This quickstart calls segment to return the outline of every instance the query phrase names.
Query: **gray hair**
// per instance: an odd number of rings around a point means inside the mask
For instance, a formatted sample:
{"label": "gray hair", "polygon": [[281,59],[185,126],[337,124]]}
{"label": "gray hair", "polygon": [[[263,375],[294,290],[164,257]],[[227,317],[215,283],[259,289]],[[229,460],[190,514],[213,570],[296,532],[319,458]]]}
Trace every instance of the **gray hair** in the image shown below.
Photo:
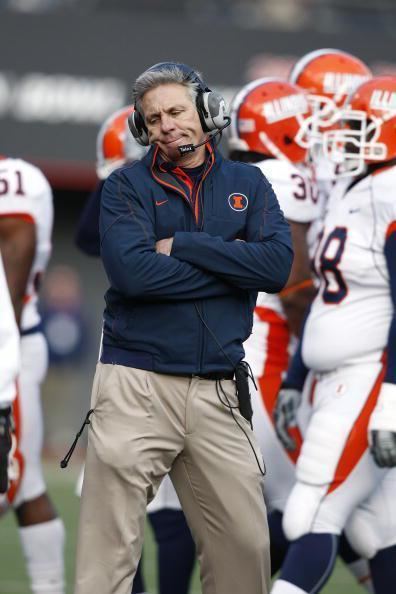
{"label": "gray hair", "polygon": [[[179,84],[185,86],[188,90],[192,101],[195,105],[197,95],[202,86],[197,81],[191,80],[183,69],[176,65],[172,65],[166,64],[163,68],[154,70],[147,70],[138,77],[135,82],[132,93],[132,99],[137,110],[143,115],[141,102],[143,97],[148,91],[165,84]],[[195,70],[191,72],[201,79],[200,73]]]}

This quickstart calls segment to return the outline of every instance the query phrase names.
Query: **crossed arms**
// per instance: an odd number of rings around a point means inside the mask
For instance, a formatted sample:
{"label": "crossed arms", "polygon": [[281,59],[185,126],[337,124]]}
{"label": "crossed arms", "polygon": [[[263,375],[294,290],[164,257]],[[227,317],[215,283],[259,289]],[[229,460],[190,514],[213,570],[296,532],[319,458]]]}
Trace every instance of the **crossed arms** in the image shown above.
{"label": "crossed arms", "polygon": [[225,241],[219,236],[212,236],[204,232],[176,232],[174,237],[156,242],[154,213],[150,201],[139,196],[123,173],[117,172],[109,177],[104,186],[102,194],[100,227],[102,260],[112,286],[126,296],[133,298],[147,298],[153,300],[183,300],[215,297],[249,290],[256,291],[279,292],[287,281],[293,258],[289,228],[283,216],[272,188],[261,175],[253,202],[247,216],[246,241]]}

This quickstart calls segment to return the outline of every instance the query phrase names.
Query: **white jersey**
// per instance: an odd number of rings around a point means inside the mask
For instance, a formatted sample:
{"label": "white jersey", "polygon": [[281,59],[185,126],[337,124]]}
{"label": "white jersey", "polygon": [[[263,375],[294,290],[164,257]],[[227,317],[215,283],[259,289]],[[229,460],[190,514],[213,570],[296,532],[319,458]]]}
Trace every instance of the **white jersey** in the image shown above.
{"label": "white jersey", "polygon": [[352,179],[342,179],[335,186],[328,200],[323,231],[315,257],[314,266],[320,280],[320,289],[313,303],[305,326],[302,351],[305,364],[310,368],[317,371],[333,370],[346,365],[379,360],[386,345],[393,312],[387,266],[384,254],[384,247],[387,233],[396,220],[396,204],[394,190],[396,183],[396,166],[365,177],[348,190]]}
{"label": "white jersey", "polygon": [[[256,164],[266,177],[271,184],[278,199],[281,208],[286,219],[292,222],[301,223],[310,223],[318,217],[320,212],[318,199],[315,185],[308,175],[308,170],[304,168],[298,168],[290,162],[283,161],[276,159],[267,159]],[[280,299],[277,295],[263,293],[259,293],[257,301],[257,306],[268,307],[273,309],[283,316],[284,314]]]}
{"label": "white jersey", "polygon": [[336,179],[335,175],[336,165],[325,156],[321,145],[319,145],[313,156],[313,160],[312,165],[314,169],[316,182],[320,196],[320,202],[326,202],[335,184]]}
{"label": "white jersey", "polygon": [[52,192],[47,180],[38,168],[20,159],[6,158],[0,160],[0,217],[13,216],[28,218],[35,226],[36,232],[36,251],[27,286],[21,321],[21,330],[27,330],[38,324],[40,319],[37,309],[37,290],[41,276],[45,270],[51,251],[51,236],[53,220],[53,209]]}
{"label": "white jersey", "polygon": [[20,361],[19,346],[19,334],[9,293],[1,256],[0,253],[0,405],[9,403],[14,400],[16,393],[15,381],[19,370]]}
{"label": "white jersey", "polygon": [[317,192],[317,216],[310,226],[307,233],[306,237],[309,255],[312,260],[318,244],[318,238],[322,230],[325,211],[327,201],[335,182],[334,164],[324,157],[321,147],[319,147],[313,163],[307,167],[311,173],[311,177],[313,177]]}

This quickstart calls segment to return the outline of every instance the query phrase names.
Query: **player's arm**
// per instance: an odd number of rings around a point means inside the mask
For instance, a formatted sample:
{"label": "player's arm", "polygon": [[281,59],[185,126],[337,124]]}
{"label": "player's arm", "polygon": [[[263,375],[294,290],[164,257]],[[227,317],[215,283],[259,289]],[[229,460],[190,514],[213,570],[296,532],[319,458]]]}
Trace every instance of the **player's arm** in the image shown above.
{"label": "player's arm", "polygon": [[2,256],[6,277],[17,323],[20,324],[23,305],[30,271],[34,260],[36,245],[36,235],[35,226],[32,220],[26,216],[0,216],[0,249]]}
{"label": "player's arm", "polygon": [[19,335],[15,320],[0,252],[0,494],[6,493],[8,488],[8,456],[12,445],[11,432],[11,406],[16,394],[16,379],[19,368],[20,361],[19,354]]}
{"label": "player's arm", "polygon": [[382,467],[396,467],[396,221],[389,226],[384,250],[389,276],[390,290],[393,306],[393,314],[388,337],[386,367],[384,379],[376,406],[370,418],[369,433],[371,452],[377,464]]}
{"label": "player's arm", "polygon": [[290,275],[286,285],[279,295],[286,315],[291,332],[296,336],[300,337],[305,314],[316,293],[312,278],[306,238],[307,231],[309,226],[307,223],[298,223],[289,220],[293,244],[294,254],[294,259]]}
{"label": "player's arm", "polygon": [[306,378],[309,371],[302,359],[302,347],[303,333],[305,322],[309,314],[309,307],[302,321],[301,336],[296,350],[289,364],[286,376],[282,383],[281,388],[278,394],[274,411],[274,423],[276,432],[278,437],[286,449],[292,451],[296,449],[296,443],[289,429],[297,425],[297,414],[302,398],[302,393]]}
{"label": "player's arm", "polygon": [[3,266],[2,258],[0,252],[0,408],[8,408],[15,397],[16,390],[15,383],[19,371],[20,361],[20,353],[19,348],[20,338],[13,310]]}

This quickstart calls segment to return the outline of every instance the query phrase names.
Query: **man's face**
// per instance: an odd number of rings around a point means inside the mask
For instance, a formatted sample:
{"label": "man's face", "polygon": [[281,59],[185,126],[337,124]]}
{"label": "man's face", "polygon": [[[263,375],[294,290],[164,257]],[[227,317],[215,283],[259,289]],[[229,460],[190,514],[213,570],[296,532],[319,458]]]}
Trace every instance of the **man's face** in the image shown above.
{"label": "man's face", "polygon": [[145,93],[142,99],[142,107],[148,132],[150,145],[155,142],[166,159],[177,162],[182,158],[177,147],[188,144],[197,144],[203,141],[206,136],[202,129],[197,111],[187,87],[176,83],[161,85]]}

